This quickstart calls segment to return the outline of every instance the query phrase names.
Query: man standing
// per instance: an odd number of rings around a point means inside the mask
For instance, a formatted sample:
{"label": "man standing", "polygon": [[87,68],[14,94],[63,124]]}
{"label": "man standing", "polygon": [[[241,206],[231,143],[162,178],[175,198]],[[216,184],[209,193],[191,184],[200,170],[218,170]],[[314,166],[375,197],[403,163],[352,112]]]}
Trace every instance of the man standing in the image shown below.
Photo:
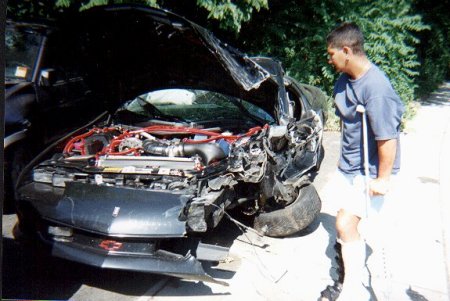
{"label": "man standing", "polygon": [[368,158],[370,181],[368,186],[370,198],[368,209],[374,211],[379,210],[384,202],[384,197],[388,191],[392,176],[400,170],[400,161],[399,134],[401,119],[404,109],[402,102],[392,87],[387,77],[377,66],[370,62],[365,53],[363,33],[355,23],[343,23],[332,31],[327,38],[327,50],[329,57],[329,62],[341,74],[335,85],[334,92],[334,100],[337,114],[340,118],[342,135],[341,146],[341,153],[337,171],[329,184],[334,188],[333,193],[336,198],[332,201],[337,204],[336,228],[338,241],[341,245],[342,257],[344,268],[344,280],[342,286],[329,286],[322,294],[322,300],[357,301],[363,301],[370,300],[370,294],[363,282],[365,277],[366,245],[363,234],[359,232],[360,221],[367,216],[364,172],[363,115],[357,111],[357,106],[364,106],[367,122]]}

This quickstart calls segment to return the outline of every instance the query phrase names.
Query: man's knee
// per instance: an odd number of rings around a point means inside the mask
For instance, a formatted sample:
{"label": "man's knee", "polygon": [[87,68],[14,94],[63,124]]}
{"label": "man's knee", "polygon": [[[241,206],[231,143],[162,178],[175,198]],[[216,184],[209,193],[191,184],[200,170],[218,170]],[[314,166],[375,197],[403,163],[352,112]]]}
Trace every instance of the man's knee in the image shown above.
{"label": "man's knee", "polygon": [[344,219],[338,219],[337,217],[336,222],[336,229],[339,236],[345,235],[352,231],[353,229],[352,225],[348,220]]}
{"label": "man's knee", "polygon": [[357,240],[359,237],[358,229],[357,229],[360,218],[354,215],[343,210],[340,210],[337,215],[336,220],[336,227],[337,233],[339,238],[345,241]]}

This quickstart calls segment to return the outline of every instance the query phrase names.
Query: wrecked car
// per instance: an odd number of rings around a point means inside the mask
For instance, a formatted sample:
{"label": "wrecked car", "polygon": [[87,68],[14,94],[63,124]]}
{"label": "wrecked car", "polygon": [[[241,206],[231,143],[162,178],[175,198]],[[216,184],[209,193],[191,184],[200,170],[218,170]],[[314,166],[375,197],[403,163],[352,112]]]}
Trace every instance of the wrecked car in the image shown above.
{"label": "wrecked car", "polygon": [[81,45],[78,65],[85,71],[87,84],[107,100],[110,113],[107,117],[62,138],[39,157],[44,159],[23,171],[18,191],[18,229],[24,234],[33,235],[51,247],[51,255],[98,267],[139,271],[223,283],[205,273],[201,263],[205,261],[218,261],[226,255],[227,249],[205,243],[202,239],[224,219],[228,210],[238,210],[253,217],[253,227],[262,234],[277,237],[294,234],[311,224],[320,211],[321,203],[310,177],[311,171],[318,169],[323,156],[322,137],[324,118],[324,95],[319,89],[299,83],[285,75],[279,62],[270,58],[248,56],[217,39],[211,32],[181,17],[167,11],[133,6],[107,6],[88,10],[80,16],[72,36]]}

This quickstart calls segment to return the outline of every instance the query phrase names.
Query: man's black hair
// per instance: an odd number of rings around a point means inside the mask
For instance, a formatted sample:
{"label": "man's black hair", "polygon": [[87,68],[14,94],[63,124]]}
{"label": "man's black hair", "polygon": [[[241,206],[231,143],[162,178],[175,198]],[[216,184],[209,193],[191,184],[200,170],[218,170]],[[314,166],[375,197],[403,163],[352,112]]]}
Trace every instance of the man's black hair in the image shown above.
{"label": "man's black hair", "polygon": [[362,32],[356,24],[352,22],[346,22],[341,24],[331,31],[327,38],[327,46],[334,48],[342,48],[346,46],[352,49],[354,53],[359,55],[364,54],[364,37]]}

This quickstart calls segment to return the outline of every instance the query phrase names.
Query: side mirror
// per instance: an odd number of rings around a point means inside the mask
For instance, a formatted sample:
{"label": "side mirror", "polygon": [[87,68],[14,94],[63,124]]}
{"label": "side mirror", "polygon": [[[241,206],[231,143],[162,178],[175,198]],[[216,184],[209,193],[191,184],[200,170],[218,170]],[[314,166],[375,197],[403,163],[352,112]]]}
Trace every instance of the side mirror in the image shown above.
{"label": "side mirror", "polygon": [[50,69],[43,69],[40,73],[39,84],[44,87],[50,87],[54,85],[56,81],[56,73],[55,69],[52,69],[48,68]]}

